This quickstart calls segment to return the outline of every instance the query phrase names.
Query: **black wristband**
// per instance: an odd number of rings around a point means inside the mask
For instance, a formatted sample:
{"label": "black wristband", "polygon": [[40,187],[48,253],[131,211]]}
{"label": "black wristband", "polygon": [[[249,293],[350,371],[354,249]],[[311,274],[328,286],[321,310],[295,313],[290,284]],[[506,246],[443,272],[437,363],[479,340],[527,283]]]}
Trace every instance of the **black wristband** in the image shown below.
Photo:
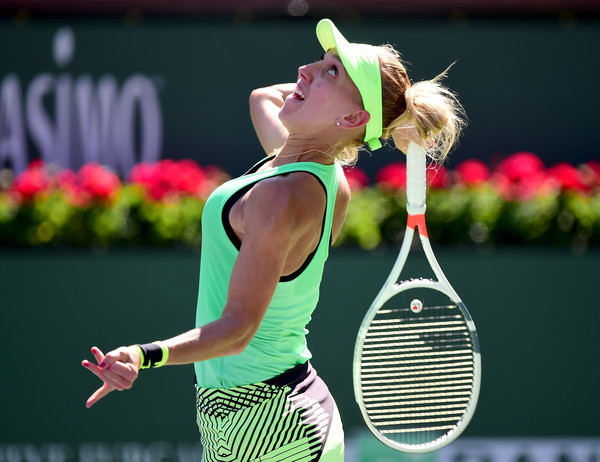
{"label": "black wristband", "polygon": [[153,343],[138,345],[143,353],[142,364],[140,365],[140,369],[146,369],[151,368],[156,366],[154,365],[161,363],[163,359],[163,351],[160,345]]}

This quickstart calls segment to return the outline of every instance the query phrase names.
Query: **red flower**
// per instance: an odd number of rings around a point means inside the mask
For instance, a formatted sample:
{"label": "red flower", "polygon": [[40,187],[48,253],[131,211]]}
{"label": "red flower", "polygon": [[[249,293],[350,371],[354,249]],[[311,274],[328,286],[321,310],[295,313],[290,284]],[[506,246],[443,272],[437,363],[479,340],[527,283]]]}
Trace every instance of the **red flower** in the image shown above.
{"label": "red flower", "polygon": [[447,187],[450,183],[450,175],[447,169],[441,165],[439,166],[431,167],[427,168],[426,173],[427,185],[434,189],[442,189]]}
{"label": "red flower", "polygon": [[584,184],[591,188],[600,187],[600,162],[594,160],[590,160],[581,166],[582,182],[583,180]]}
{"label": "red flower", "polygon": [[516,199],[524,201],[529,200],[538,195],[547,193],[555,190],[557,186],[556,180],[549,175],[542,161],[535,154],[528,152],[518,152],[506,158],[499,163],[492,176],[492,180],[499,192],[505,200],[511,200]]}
{"label": "red flower", "polygon": [[43,162],[41,160],[31,161],[26,171],[24,171],[16,177],[12,185],[12,190],[16,195],[18,200],[26,201],[30,200],[35,196],[39,194],[48,192],[52,185],[51,177],[45,170]]}
{"label": "red flower", "polygon": [[130,172],[129,177],[129,182],[141,186],[149,197],[154,200],[161,200],[171,189],[169,184],[161,177],[160,166],[164,161],[159,162],[161,163],[150,164],[146,163],[140,163],[134,166]]}
{"label": "red flower", "polygon": [[153,181],[155,168],[156,164],[138,163],[131,169],[129,174],[128,181],[135,184],[142,185],[150,184]]}
{"label": "red flower", "polygon": [[163,160],[154,164],[137,164],[131,171],[129,177],[129,181],[135,184],[142,186],[150,198],[154,200],[162,200],[169,197],[185,195],[198,196],[204,196],[206,192],[206,188],[207,176],[203,169],[195,162],[191,160]]}
{"label": "red flower", "polygon": [[170,177],[175,190],[188,195],[197,196],[202,186],[206,179],[206,176],[198,164],[191,160],[180,160],[171,164],[170,164],[168,169],[166,169],[165,174]]}
{"label": "red flower", "polygon": [[394,190],[402,190],[406,189],[406,164],[398,161],[397,162],[393,162],[380,169],[376,177],[376,182],[385,189]]}
{"label": "red flower", "polygon": [[80,184],[92,200],[96,200],[107,201],[112,199],[120,189],[121,183],[117,175],[111,171],[103,167],[96,163],[90,163],[83,166],[79,171]]}
{"label": "red flower", "polygon": [[528,201],[538,196],[555,192],[560,187],[555,178],[543,171],[533,175],[527,176],[522,178],[518,181],[511,181],[504,175],[500,173],[495,173],[492,177],[492,182],[495,186],[497,190],[504,200],[511,200]]}
{"label": "red flower", "polygon": [[56,179],[59,187],[61,191],[65,192],[69,200],[73,205],[82,207],[87,204],[88,198],[80,184],[79,179],[75,172],[69,169],[66,169],[59,172]]}
{"label": "red flower", "polygon": [[458,165],[454,171],[457,183],[460,183],[469,186],[475,186],[487,181],[490,177],[490,170],[488,166],[480,160],[474,159],[470,159],[464,161]]}
{"label": "red flower", "polygon": [[518,181],[524,178],[535,176],[544,170],[545,167],[541,159],[534,154],[529,152],[518,152],[506,158],[500,162],[496,168],[496,171],[506,176],[509,181]]}
{"label": "red flower", "polygon": [[29,162],[28,167],[30,169],[41,169],[45,168],[45,165],[43,159],[37,158],[39,159],[34,159]]}
{"label": "red flower", "polygon": [[555,165],[548,170],[549,175],[557,180],[558,182],[564,190],[572,190],[584,192],[588,192],[591,188],[583,182],[583,173],[572,165],[566,162],[562,162]]}
{"label": "red flower", "polygon": [[367,175],[359,167],[353,166],[355,167],[348,167],[344,168],[344,172],[347,180],[352,191],[357,191],[366,187],[369,183],[369,179]]}
{"label": "red flower", "polygon": [[56,177],[60,189],[66,193],[71,203],[76,206],[83,207],[88,206],[94,202],[109,202],[115,198],[121,187],[121,182],[116,174],[96,163],[90,163],[83,166],[76,175],[71,169],[62,170]]}

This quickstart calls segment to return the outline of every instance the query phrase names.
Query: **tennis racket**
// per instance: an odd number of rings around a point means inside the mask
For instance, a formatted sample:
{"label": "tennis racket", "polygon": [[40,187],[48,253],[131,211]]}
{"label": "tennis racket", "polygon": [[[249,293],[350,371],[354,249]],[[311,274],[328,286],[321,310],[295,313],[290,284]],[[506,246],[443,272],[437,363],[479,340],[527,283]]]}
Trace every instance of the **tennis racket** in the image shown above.
{"label": "tennis racket", "polygon": [[[481,360],[476,328],[467,309],[446,278],[435,257],[429,241],[425,222],[426,176],[426,152],[419,146],[411,142],[407,150],[407,225],[400,252],[386,281],[365,316],[358,333],[354,354],[353,373],[355,397],[368,428],[380,441],[397,450],[413,453],[427,452],[441,448],[458,437],[468,424],[475,411],[480,386]],[[417,227],[422,249],[437,280],[421,278],[397,282],[411,250],[415,228]]]}

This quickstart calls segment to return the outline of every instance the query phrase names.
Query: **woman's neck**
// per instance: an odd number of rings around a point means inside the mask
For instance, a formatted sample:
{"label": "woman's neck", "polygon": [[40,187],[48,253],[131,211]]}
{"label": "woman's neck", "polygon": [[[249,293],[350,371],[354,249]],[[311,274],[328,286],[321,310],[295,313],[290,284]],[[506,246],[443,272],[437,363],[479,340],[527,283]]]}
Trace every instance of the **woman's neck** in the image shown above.
{"label": "woman's neck", "polygon": [[283,147],[276,152],[274,157],[278,160],[278,165],[295,162],[314,162],[324,164],[331,164],[335,162],[336,158],[335,156],[326,151],[326,148],[303,146],[296,146],[286,143]]}

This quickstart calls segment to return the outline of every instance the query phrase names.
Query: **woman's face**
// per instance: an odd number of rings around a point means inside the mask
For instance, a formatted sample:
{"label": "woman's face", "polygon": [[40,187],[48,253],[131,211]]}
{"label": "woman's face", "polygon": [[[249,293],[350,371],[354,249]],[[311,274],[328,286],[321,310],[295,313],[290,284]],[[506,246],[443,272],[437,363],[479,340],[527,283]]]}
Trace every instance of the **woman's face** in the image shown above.
{"label": "woman's face", "polygon": [[317,62],[299,67],[296,90],[286,100],[279,114],[279,118],[291,134],[297,134],[309,136],[324,133],[336,127],[337,122],[343,123],[345,116],[363,110],[361,97],[357,88],[345,70],[341,61],[334,51],[330,50]]}

